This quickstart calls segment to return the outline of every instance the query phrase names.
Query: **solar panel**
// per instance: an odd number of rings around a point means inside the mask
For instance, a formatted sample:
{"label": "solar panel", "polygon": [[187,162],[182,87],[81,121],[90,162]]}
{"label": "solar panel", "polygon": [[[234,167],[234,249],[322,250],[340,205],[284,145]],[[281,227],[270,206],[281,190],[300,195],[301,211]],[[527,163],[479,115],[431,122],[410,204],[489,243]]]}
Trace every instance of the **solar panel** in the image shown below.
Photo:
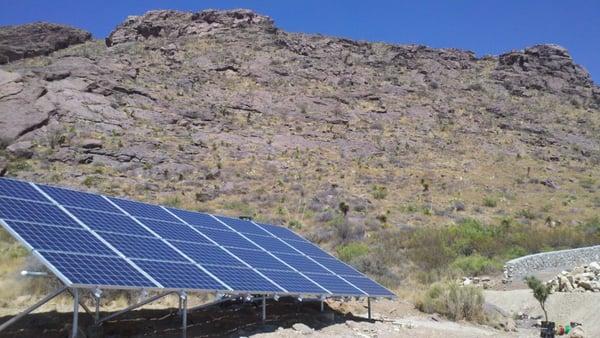
{"label": "solar panel", "polygon": [[60,225],[70,227],[81,228],[81,226],[57,207],[49,204],[13,199],[0,197],[0,219],[33,222],[43,224]]}
{"label": "solar panel", "polygon": [[139,287],[156,287],[155,284],[134,268],[123,259],[118,257],[99,256],[67,253],[43,252],[42,256],[73,284],[84,285],[89,285]]}
{"label": "solar panel", "polygon": [[32,247],[38,250],[53,251],[59,251],[75,253],[105,255],[114,255],[114,252],[103,243],[83,228],[79,229],[55,226],[49,226],[38,224],[13,221],[6,221],[6,224],[19,236]]}
{"label": "solar panel", "polygon": [[224,286],[196,266],[190,263],[169,262],[140,260],[135,260],[135,263],[166,288],[196,289],[197,290],[223,290]]}
{"label": "solar panel", "polygon": [[117,209],[104,199],[102,196],[98,195],[54,187],[40,185],[39,187],[53,199],[60,204],[64,206],[76,207],[97,210],[116,213],[120,213],[118,209]]}
{"label": "solar panel", "polygon": [[392,293],[347,264],[343,263],[289,229],[273,225],[261,224],[245,220],[165,207],[66,189],[0,178],[0,223],[29,248],[68,286],[114,288],[136,288],[271,294],[307,294],[322,295],[392,297]]}
{"label": "solar panel", "polygon": [[4,179],[0,181],[0,196],[23,199],[41,201],[47,202],[46,198],[41,194],[32,186],[26,182],[17,181],[13,180]]}

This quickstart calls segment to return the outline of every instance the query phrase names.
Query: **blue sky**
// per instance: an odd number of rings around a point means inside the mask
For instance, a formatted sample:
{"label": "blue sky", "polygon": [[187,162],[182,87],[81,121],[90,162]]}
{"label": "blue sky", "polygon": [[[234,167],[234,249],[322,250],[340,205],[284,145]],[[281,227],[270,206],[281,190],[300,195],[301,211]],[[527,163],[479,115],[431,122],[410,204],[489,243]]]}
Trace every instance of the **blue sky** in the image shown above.
{"label": "blue sky", "polygon": [[487,1],[450,0],[444,1],[312,0],[245,1],[223,0],[219,1],[147,0],[94,1],[86,0],[4,0],[1,6],[0,15],[0,25],[24,23],[34,21],[45,21],[69,24],[90,31],[98,38],[103,38],[128,15],[141,14],[150,9],[175,9],[195,11],[210,8],[248,8],[270,16],[276,21],[277,26],[287,31],[315,33],[374,41],[381,41],[401,44],[414,43],[437,47],[453,47],[471,50],[479,55],[500,53],[540,43],[555,43],[566,47],[577,62],[585,67],[592,75],[596,82],[600,83],[600,1],[517,0]]}

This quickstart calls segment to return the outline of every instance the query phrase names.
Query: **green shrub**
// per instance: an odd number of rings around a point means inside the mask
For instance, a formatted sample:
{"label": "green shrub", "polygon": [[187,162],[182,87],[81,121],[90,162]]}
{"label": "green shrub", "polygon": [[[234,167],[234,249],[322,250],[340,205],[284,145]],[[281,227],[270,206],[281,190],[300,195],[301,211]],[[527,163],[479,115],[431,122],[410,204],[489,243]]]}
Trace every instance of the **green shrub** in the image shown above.
{"label": "green shrub", "polygon": [[483,201],[483,204],[485,207],[494,208],[497,206],[497,199],[487,196],[489,197],[485,197]]}
{"label": "green shrub", "polygon": [[387,197],[387,188],[384,186],[378,185],[374,185],[372,188],[372,195],[374,198],[379,200],[384,199]]}
{"label": "green shrub", "polygon": [[355,259],[368,253],[369,249],[367,245],[362,243],[354,242],[344,245],[339,246],[335,249],[340,259],[346,262],[350,262]]}
{"label": "green shrub", "polygon": [[474,276],[496,272],[501,270],[502,266],[502,263],[477,254],[470,256],[463,256],[456,259],[451,263],[451,268],[457,269],[461,270],[465,275]]}
{"label": "green shrub", "polygon": [[466,320],[479,322],[483,322],[485,317],[483,308],[484,300],[483,294],[480,288],[469,286],[460,286],[455,283],[433,283],[430,287],[418,301],[416,305],[419,310],[426,313],[438,313],[452,320]]}

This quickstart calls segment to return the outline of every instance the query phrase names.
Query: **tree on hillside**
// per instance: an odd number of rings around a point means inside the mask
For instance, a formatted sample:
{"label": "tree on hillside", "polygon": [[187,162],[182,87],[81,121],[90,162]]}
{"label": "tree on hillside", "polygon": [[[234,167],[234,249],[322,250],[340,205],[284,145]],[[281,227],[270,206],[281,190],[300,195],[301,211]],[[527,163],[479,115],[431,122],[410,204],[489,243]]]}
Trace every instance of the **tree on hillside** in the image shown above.
{"label": "tree on hillside", "polygon": [[525,280],[528,286],[533,292],[534,296],[539,303],[544,313],[545,317],[545,321],[548,322],[548,316],[547,311],[545,307],[546,302],[551,292],[550,285],[546,285],[534,276],[529,276],[525,278]]}

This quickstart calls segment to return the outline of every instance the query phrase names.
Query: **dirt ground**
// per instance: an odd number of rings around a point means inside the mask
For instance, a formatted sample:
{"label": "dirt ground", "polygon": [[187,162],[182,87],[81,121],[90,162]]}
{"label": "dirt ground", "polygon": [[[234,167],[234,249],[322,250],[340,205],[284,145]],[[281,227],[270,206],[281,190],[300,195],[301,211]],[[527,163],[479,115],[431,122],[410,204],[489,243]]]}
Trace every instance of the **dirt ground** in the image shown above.
{"label": "dirt ground", "polygon": [[[423,314],[414,309],[414,305],[402,300],[383,300],[372,302],[372,320],[368,320],[366,302],[362,301],[351,301],[347,302],[327,301],[324,312],[320,312],[320,302],[305,300],[301,302],[293,298],[282,298],[278,301],[267,300],[267,320],[263,324],[260,318],[260,301],[254,302],[229,301],[192,311],[188,314],[188,337],[237,337],[242,336],[265,337],[295,337],[302,334],[317,337],[440,337],[448,338],[471,337],[511,337],[536,336],[532,332],[506,333],[487,327],[462,322],[456,323],[433,316]],[[92,318],[83,311],[80,315],[80,337],[175,337],[181,335],[181,321],[175,306],[166,307],[155,304],[150,308],[130,312],[105,323],[99,327],[94,327]],[[48,306],[53,309],[31,314],[0,334],[0,337],[65,337],[70,333],[72,317],[66,302]],[[0,322],[8,320],[11,316],[5,315]],[[102,317],[115,312],[102,312]],[[174,304],[172,300],[161,305]]]}

